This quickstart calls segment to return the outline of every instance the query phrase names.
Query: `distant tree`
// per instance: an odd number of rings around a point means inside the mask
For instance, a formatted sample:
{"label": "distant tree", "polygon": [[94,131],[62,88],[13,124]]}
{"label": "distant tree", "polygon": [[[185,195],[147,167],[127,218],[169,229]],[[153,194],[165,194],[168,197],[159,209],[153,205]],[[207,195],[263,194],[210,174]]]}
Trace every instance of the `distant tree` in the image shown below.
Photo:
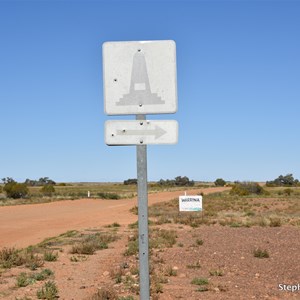
{"label": "distant tree", "polygon": [[54,185],[57,183],[52,180],[48,178],[50,177],[43,177],[38,180],[34,180],[28,179],[25,180],[25,184],[28,186],[39,186],[50,185]]}
{"label": "distant tree", "polygon": [[226,182],[226,181],[221,178],[219,178],[215,180],[214,184],[217,186],[225,186]]}
{"label": "distant tree", "polygon": [[49,184],[45,185],[41,188],[41,193],[46,196],[51,196],[55,193],[55,189],[53,185]]}
{"label": "distant tree", "polygon": [[194,185],[194,181],[192,180],[191,182],[187,176],[180,177],[182,176],[177,176],[175,179],[175,185],[178,186],[192,186]]}
{"label": "distant tree", "polygon": [[7,197],[15,199],[22,198],[26,197],[28,194],[28,187],[23,183],[18,183],[14,181],[13,182],[9,182],[5,184],[3,190],[6,192],[7,196]]}
{"label": "distant tree", "polygon": [[185,176],[178,176],[173,180],[168,180],[170,179],[165,180],[161,179],[157,183],[163,186],[192,186],[196,183],[192,180],[189,180],[189,178]]}
{"label": "distant tree", "polygon": [[1,185],[0,188],[0,193],[2,193],[3,189]]}
{"label": "distant tree", "polygon": [[137,185],[137,179],[126,179],[128,180],[124,180],[124,185]]}
{"label": "distant tree", "polygon": [[39,184],[39,185],[43,186],[44,185],[54,185],[57,183],[52,180],[48,178],[50,177],[43,177],[41,178],[40,178],[38,182]]}
{"label": "distant tree", "polygon": [[14,179],[10,177],[5,177],[7,178],[2,178],[3,183],[5,184],[9,183],[16,182]]}
{"label": "distant tree", "polygon": [[284,176],[282,175],[279,176],[279,177],[272,181],[267,181],[266,184],[268,186],[295,186],[299,185],[299,181],[298,179],[294,179],[293,174],[288,174]]}

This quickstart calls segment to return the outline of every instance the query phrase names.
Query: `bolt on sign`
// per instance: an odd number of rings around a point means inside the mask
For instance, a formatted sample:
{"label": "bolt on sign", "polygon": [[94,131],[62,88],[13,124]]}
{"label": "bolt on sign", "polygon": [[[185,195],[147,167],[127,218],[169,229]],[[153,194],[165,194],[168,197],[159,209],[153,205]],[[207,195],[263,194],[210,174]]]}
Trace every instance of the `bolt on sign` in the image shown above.
{"label": "bolt on sign", "polygon": [[107,145],[136,145],[137,151],[138,206],[139,242],[140,288],[140,300],[150,300],[149,259],[148,214],[147,169],[147,144],[175,144],[178,140],[178,123],[174,120],[146,120],[146,114],[176,113],[177,108],[176,52],[175,41],[166,41],[144,41],[122,42],[107,42],[103,44],[103,67],[104,89],[104,110],[107,115],[135,115],[136,120],[110,120],[105,122],[105,141]]}

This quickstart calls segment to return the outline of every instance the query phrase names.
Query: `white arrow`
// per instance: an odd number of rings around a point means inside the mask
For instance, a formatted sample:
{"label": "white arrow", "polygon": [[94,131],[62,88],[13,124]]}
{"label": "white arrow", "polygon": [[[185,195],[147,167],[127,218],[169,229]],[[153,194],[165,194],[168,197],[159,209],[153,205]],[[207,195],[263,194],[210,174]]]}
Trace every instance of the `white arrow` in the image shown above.
{"label": "white arrow", "polygon": [[166,133],[166,131],[160,127],[159,126],[155,126],[155,129],[145,130],[146,129],[138,130],[127,130],[125,129],[121,130],[117,130],[117,135],[139,135],[145,136],[154,135],[156,139],[160,137]]}

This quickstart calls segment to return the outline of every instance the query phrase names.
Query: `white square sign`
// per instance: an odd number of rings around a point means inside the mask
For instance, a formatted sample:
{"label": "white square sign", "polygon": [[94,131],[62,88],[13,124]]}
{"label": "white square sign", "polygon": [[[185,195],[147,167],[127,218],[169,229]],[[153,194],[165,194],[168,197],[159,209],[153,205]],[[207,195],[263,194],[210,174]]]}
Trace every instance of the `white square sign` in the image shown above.
{"label": "white square sign", "polygon": [[180,196],[179,199],[179,211],[202,211],[202,196]]}
{"label": "white square sign", "polygon": [[119,42],[107,42],[103,44],[103,66],[104,88],[104,105],[105,113],[109,115],[150,114],[175,113],[177,109],[176,49],[175,41],[170,40],[162,41],[141,41]]}

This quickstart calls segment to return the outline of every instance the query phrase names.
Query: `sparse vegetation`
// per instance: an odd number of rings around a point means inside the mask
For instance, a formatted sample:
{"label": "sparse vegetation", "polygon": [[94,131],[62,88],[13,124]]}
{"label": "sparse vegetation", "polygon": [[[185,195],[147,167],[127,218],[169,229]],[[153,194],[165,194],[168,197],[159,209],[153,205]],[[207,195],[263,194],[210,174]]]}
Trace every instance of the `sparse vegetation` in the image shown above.
{"label": "sparse vegetation", "polygon": [[106,193],[102,192],[97,194],[99,198],[104,199],[110,199],[117,200],[121,198],[121,196],[115,193]]}
{"label": "sparse vegetation", "polygon": [[252,194],[260,195],[264,194],[265,191],[264,190],[258,183],[252,182],[238,182],[234,184],[229,194],[241,196],[246,196]]}
{"label": "sparse vegetation", "polygon": [[41,189],[41,193],[45,196],[49,196],[50,197],[55,193],[55,189],[53,185],[51,184],[46,184],[48,185],[44,185]]}
{"label": "sparse vegetation", "polygon": [[43,286],[42,288],[37,291],[37,298],[40,299],[53,300],[57,298],[58,296],[58,289],[55,283],[56,282],[51,281],[47,281]]}
{"label": "sparse vegetation", "polygon": [[260,248],[258,248],[254,250],[253,253],[254,257],[259,258],[269,258],[269,254],[267,250],[263,250]]}
{"label": "sparse vegetation", "polygon": [[113,300],[117,299],[117,295],[113,287],[109,287],[103,288],[103,287],[99,289],[98,290],[96,294],[92,296],[91,300]]}
{"label": "sparse vegetation", "polygon": [[18,250],[14,248],[3,248],[0,252],[0,263],[1,267],[6,268],[12,268],[12,267],[24,265],[32,270],[34,270],[38,268],[39,267],[43,266],[44,262],[42,258],[36,254],[32,253],[31,251],[25,250]]}
{"label": "sparse vegetation", "polygon": [[48,278],[53,275],[53,272],[49,269],[45,269],[38,273],[29,274],[25,272],[22,272],[17,276],[16,281],[17,281],[16,286],[19,287],[25,287],[29,285],[33,284],[37,281],[42,281]]}
{"label": "sparse vegetation", "polygon": [[58,252],[51,251],[48,250],[44,252],[44,260],[50,262],[56,261],[58,257]]}
{"label": "sparse vegetation", "polygon": [[94,234],[85,235],[81,241],[74,244],[71,249],[70,253],[73,254],[80,254],[91,255],[95,253],[95,251],[105,249],[109,248],[108,247],[108,243],[115,241],[117,238],[117,236],[113,234],[103,233],[98,233]]}
{"label": "sparse vegetation", "polygon": [[208,284],[208,280],[207,278],[197,277],[196,278],[192,278],[194,279],[190,282],[193,284],[203,286],[201,285],[206,285]]}
{"label": "sparse vegetation", "polygon": [[190,269],[197,269],[201,268],[201,266],[198,260],[196,263],[187,265],[187,268]]}
{"label": "sparse vegetation", "polygon": [[106,226],[108,228],[117,228],[121,226],[119,223],[115,222],[111,224]]}
{"label": "sparse vegetation", "polygon": [[201,239],[197,239],[196,241],[196,245],[199,245],[197,246],[203,245],[204,241]]}
{"label": "sparse vegetation", "polygon": [[210,270],[209,272],[211,276],[223,276],[223,271],[222,271],[218,269],[216,270]]}
{"label": "sparse vegetation", "polygon": [[17,279],[16,286],[19,287],[25,287],[31,284],[35,283],[35,282],[34,278],[28,276],[28,274],[24,272],[23,272],[18,275],[16,281]]}

